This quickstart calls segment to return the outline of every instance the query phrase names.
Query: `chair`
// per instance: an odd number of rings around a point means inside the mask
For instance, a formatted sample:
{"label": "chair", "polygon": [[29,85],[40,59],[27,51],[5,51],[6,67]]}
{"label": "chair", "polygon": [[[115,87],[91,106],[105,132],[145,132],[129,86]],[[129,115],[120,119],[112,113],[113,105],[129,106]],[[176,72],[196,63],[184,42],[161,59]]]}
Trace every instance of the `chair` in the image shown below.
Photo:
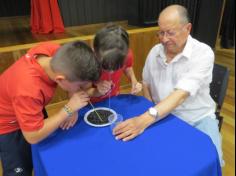
{"label": "chair", "polygon": [[213,74],[213,79],[211,84],[210,85],[210,94],[214,101],[216,102],[217,106],[215,114],[216,114],[216,117],[219,121],[219,131],[220,131],[222,126],[223,120],[223,116],[220,115],[221,110],[226,92],[228,84],[229,76],[229,69],[226,67],[221,65],[215,64],[214,63]]}

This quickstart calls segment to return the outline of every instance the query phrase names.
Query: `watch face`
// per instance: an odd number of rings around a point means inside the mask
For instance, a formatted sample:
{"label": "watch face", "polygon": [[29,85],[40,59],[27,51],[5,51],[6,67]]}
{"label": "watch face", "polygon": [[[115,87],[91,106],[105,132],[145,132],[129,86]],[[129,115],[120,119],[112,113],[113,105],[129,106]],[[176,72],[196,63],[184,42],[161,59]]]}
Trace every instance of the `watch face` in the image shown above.
{"label": "watch face", "polygon": [[156,116],[157,114],[157,110],[155,108],[151,108],[150,107],[149,112],[152,116]]}

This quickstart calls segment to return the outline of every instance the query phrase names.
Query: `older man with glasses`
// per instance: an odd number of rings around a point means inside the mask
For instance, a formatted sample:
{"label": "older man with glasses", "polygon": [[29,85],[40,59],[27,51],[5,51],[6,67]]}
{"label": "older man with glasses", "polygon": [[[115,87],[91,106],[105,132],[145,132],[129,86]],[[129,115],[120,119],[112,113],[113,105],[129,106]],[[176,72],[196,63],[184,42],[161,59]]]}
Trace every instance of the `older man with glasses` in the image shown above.
{"label": "older man with glasses", "polygon": [[212,80],[212,73],[214,62],[214,54],[211,48],[207,45],[191,37],[190,32],[193,25],[189,22],[188,13],[185,7],[178,5],[171,5],[166,8],[160,13],[158,21],[160,31],[157,33],[161,43],[153,47],[148,55],[143,71],[143,84],[144,96],[155,103],[156,105],[140,116],[129,119],[123,122],[116,127],[113,132],[117,140],[129,141],[139,135],[148,127],[164,118],[170,113],[171,113],[195,127],[199,129],[210,136],[217,149],[222,167],[224,164],[221,143],[221,137],[218,128],[218,122],[215,116],[215,103],[211,97],[209,86]]}

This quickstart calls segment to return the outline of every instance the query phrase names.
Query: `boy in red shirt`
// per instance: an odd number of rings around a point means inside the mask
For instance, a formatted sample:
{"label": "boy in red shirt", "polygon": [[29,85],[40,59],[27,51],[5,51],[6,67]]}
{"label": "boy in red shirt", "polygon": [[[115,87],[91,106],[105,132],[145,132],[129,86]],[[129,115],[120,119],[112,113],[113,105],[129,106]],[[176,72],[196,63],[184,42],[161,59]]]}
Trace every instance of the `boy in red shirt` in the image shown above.
{"label": "boy in red shirt", "polygon": [[[32,176],[32,166],[30,144],[37,143],[45,138],[58,128],[68,129],[76,123],[77,119],[77,111],[88,104],[89,98],[86,92],[81,90],[81,86],[97,80],[100,75],[100,67],[98,62],[89,46],[82,42],[71,42],[60,47],[59,45],[50,43],[44,43],[31,49],[3,73],[0,76],[0,153],[3,169],[3,175],[11,176],[20,174],[26,176]],[[48,104],[53,96],[57,85],[70,93],[71,97],[66,105],[56,114],[44,120],[43,108]]]}
{"label": "boy in red shirt", "polygon": [[91,102],[98,102],[110,97],[118,95],[120,90],[120,82],[123,72],[130,81],[132,86],[131,93],[136,94],[142,90],[142,84],[139,83],[136,78],[132,67],[134,58],[131,49],[129,49],[129,37],[127,32],[120,26],[115,25],[111,24],[98,31],[95,37],[94,42],[94,50],[98,59],[101,63],[103,71],[101,76],[98,82],[94,84],[92,89],[89,90],[89,94],[91,95]]}

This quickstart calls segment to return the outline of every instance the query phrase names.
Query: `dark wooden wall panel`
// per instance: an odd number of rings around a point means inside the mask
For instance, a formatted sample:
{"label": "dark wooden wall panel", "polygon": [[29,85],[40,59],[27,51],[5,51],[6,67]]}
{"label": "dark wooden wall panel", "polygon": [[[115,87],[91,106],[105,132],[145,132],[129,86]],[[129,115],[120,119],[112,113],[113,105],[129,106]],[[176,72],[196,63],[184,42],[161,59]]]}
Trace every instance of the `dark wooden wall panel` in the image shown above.
{"label": "dark wooden wall panel", "polygon": [[30,13],[30,0],[0,0],[0,17],[4,17],[17,16],[22,16],[29,15]]}
{"label": "dark wooden wall panel", "polygon": [[117,21],[126,20],[127,18],[127,0],[68,0],[58,0],[59,5],[61,10],[61,15],[62,15],[65,26],[71,26],[89,24],[99,23],[113,21]]}
{"label": "dark wooden wall panel", "polygon": [[201,0],[200,7],[199,5],[198,17],[197,21],[194,27],[195,29],[194,37],[195,37],[201,41],[206,43],[212,47],[213,48],[215,48],[215,46],[217,38],[219,28],[222,9],[223,3],[224,0]]}
{"label": "dark wooden wall panel", "polygon": [[213,48],[215,47],[216,40],[218,32],[221,14],[223,4],[223,0],[129,0],[128,6],[130,10],[128,16],[128,20],[130,25],[145,26],[152,26],[157,25],[157,18],[162,9],[169,5],[174,4],[179,4],[184,6],[188,9],[189,13],[190,19],[193,25],[192,34],[193,36],[201,41],[206,43]]}
{"label": "dark wooden wall panel", "polygon": [[157,24],[157,18],[160,12],[166,7],[172,4],[179,4],[184,6],[188,9],[190,17],[190,19],[193,24],[196,23],[198,13],[200,10],[199,8],[200,4],[200,0],[129,0],[129,4],[128,5],[131,10],[128,15],[129,24],[133,25],[144,26],[153,26]]}

